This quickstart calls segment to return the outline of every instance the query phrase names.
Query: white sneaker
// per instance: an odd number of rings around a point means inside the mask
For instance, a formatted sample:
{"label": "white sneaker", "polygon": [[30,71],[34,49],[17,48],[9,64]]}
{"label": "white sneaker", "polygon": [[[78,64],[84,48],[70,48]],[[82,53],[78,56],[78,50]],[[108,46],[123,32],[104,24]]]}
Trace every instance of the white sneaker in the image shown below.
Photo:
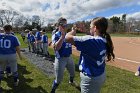
{"label": "white sneaker", "polygon": [[7,73],[7,77],[13,76],[12,75],[12,73]]}
{"label": "white sneaker", "polygon": [[73,86],[76,85],[75,81],[71,82],[70,80],[69,83],[70,84]]}
{"label": "white sneaker", "polygon": [[46,59],[46,57],[43,57],[43,59]]}
{"label": "white sneaker", "polygon": [[135,74],[135,76],[140,76],[140,72],[138,70]]}
{"label": "white sneaker", "polygon": [[17,79],[17,82],[14,82],[14,86],[17,87],[19,83],[19,79]]}

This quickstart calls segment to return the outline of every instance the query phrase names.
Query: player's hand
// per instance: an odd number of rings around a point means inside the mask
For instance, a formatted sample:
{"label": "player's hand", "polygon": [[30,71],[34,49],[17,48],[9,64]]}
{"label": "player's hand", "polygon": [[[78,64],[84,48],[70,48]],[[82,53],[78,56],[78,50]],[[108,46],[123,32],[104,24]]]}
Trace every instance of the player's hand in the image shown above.
{"label": "player's hand", "polygon": [[62,36],[65,36],[66,32],[64,27],[60,26],[60,31]]}
{"label": "player's hand", "polygon": [[52,42],[48,42],[50,43],[47,45],[51,46]]}
{"label": "player's hand", "polygon": [[77,30],[79,29],[79,25],[78,24],[74,24],[72,28],[72,30],[76,31]]}

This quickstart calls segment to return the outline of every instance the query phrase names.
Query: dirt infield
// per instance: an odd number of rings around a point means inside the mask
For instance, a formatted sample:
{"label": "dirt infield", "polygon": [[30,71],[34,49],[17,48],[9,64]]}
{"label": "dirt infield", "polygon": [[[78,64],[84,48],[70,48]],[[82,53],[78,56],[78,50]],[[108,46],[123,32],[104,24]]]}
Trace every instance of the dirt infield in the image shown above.
{"label": "dirt infield", "polygon": [[140,64],[140,38],[136,37],[113,37],[113,39],[112,37],[115,49],[116,58],[115,62],[112,63],[108,63],[111,65],[122,68],[123,69],[124,69],[135,72]]}
{"label": "dirt infield", "polygon": [[[135,72],[140,64],[140,38],[136,37],[113,37],[113,39],[112,37],[115,49],[115,53],[116,57],[115,62],[107,62],[107,64],[117,67],[119,67],[119,68],[134,72]],[[75,50],[77,49],[73,48],[74,52],[73,50],[73,54],[78,55],[79,55],[79,52]]]}
{"label": "dirt infield", "polygon": [[[115,51],[114,49],[115,55],[116,57],[115,62],[107,62],[107,64],[117,67],[119,67],[119,68],[134,72],[137,70],[138,66],[140,66],[140,37],[112,37],[112,38],[114,45]],[[79,54],[80,52],[75,49],[75,47],[73,47],[73,54],[79,56]]]}

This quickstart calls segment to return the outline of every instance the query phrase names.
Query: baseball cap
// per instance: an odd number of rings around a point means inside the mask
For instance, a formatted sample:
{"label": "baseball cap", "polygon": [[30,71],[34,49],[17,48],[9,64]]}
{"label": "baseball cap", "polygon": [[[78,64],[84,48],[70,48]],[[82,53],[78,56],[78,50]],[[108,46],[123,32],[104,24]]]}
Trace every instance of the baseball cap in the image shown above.
{"label": "baseball cap", "polygon": [[62,18],[59,18],[57,23],[59,24],[57,25],[66,26],[67,26],[66,22],[67,20],[65,18],[61,17]]}

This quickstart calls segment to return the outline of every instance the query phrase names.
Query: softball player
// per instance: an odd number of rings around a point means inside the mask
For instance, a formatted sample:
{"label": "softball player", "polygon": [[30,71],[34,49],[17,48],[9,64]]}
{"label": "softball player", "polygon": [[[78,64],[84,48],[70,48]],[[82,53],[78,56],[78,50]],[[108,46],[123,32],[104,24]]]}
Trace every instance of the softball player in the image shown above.
{"label": "softball player", "polygon": [[73,28],[71,32],[69,32],[66,36],[66,41],[76,46],[77,50],[81,51],[79,63],[79,68],[81,72],[80,71],[81,83],[81,93],[100,93],[100,90],[102,86],[105,81],[106,76],[105,71],[105,59],[107,54],[107,60],[110,61],[110,60],[115,58],[115,56],[113,52],[113,44],[110,35],[106,32],[108,25],[107,19],[103,17],[98,17],[100,18],[95,18],[95,19],[91,21],[90,28],[90,35],[84,36],[74,36],[76,33],[76,27]]}
{"label": "softball player", "polygon": [[31,46],[30,39],[30,35],[31,31],[27,30],[24,31],[28,32],[26,38],[27,36],[27,42],[29,50],[30,53],[31,51]]}
{"label": "softball player", "polygon": [[65,40],[65,34],[62,34],[61,31],[64,30],[65,30],[67,22],[68,21],[64,18],[60,18],[58,21],[59,25],[59,29],[52,37],[52,45],[54,46],[55,54],[55,64],[54,62],[55,77],[56,79],[54,80],[52,88],[51,93],[55,93],[55,91],[58,86],[61,82],[63,78],[63,75],[65,67],[66,67],[70,74],[70,78],[69,83],[73,83],[74,75],[75,68],[73,60],[71,56],[72,52],[72,47],[70,43],[66,43]]}
{"label": "softball player", "polygon": [[[12,75],[10,66],[9,65],[8,63],[6,66],[5,74],[6,72],[7,77],[10,77]],[[11,33],[10,31],[11,35],[15,35],[14,32],[11,31]]]}
{"label": "softball player", "polygon": [[21,32],[21,36],[24,43],[25,39],[26,36],[24,32]]}
{"label": "softball player", "polygon": [[5,68],[7,65],[8,64],[10,66],[12,74],[13,74],[14,80],[14,85],[17,86],[19,81],[18,77],[17,66],[16,51],[19,56],[21,60],[22,58],[20,52],[20,47],[19,47],[20,45],[19,40],[15,36],[11,34],[12,26],[10,25],[5,25],[4,28],[4,32],[5,30],[4,34],[0,34],[0,82],[1,84],[1,80],[2,80]]}
{"label": "softball player", "polygon": [[35,35],[36,48],[36,50],[37,56],[41,51],[42,53],[41,42],[41,35],[40,31],[37,31]]}
{"label": "softball player", "polygon": [[48,38],[46,34],[45,29],[44,29],[41,31],[42,35],[41,41],[42,43],[43,54],[44,58],[43,56],[44,60],[48,55],[49,57],[48,48]]}
{"label": "softball player", "polygon": [[30,33],[30,42],[32,50],[32,53],[35,53],[36,50],[35,45],[35,35],[34,37],[32,30]]}

